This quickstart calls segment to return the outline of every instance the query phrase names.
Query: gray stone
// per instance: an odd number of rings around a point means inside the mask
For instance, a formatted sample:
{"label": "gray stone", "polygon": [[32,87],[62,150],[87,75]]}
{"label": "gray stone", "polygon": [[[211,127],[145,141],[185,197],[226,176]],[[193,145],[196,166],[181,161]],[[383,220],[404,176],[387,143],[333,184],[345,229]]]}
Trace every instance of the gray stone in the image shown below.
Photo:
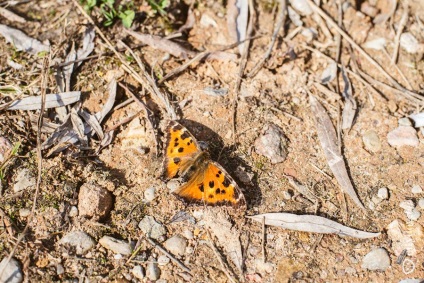
{"label": "gray stone", "polygon": [[377,134],[374,130],[370,130],[366,132],[365,132],[362,138],[366,150],[367,150],[371,152],[377,152],[381,150],[381,142]]}
{"label": "gray stone", "polygon": [[140,222],[138,226],[145,234],[151,238],[155,239],[159,239],[161,237],[166,234],[166,230],[162,225],[155,221],[155,219],[151,216],[145,216]]}
{"label": "gray stone", "polygon": [[100,186],[96,184],[86,183],[81,186],[80,191],[78,197],[78,208],[80,216],[92,217],[98,219],[106,217],[110,212],[113,206],[113,199],[111,193],[107,190]]}
{"label": "gray stone", "polygon": [[11,283],[19,283],[23,281],[23,274],[21,270],[20,265],[18,261],[12,257],[8,262],[6,256],[0,263],[0,270],[4,270],[3,271],[0,275],[0,282]]}
{"label": "gray stone", "polygon": [[164,246],[168,251],[175,255],[184,255],[186,247],[187,247],[187,240],[181,236],[177,235],[175,236],[174,236],[165,241]]}
{"label": "gray stone", "polygon": [[393,147],[409,146],[416,147],[419,145],[419,139],[418,139],[416,130],[413,127],[409,126],[399,126],[399,127],[395,129],[388,133],[387,137],[388,141],[389,144]]}
{"label": "gray stone", "polygon": [[32,174],[29,169],[24,168],[19,171],[18,172],[16,176],[16,182],[14,183],[13,190],[16,193],[24,190],[30,187],[35,186],[36,182],[35,178]]}
{"label": "gray stone", "polygon": [[269,262],[265,262],[261,259],[256,259],[255,261],[255,265],[256,269],[260,274],[264,276],[268,273],[270,273],[273,271],[274,267],[274,265],[273,264]]}
{"label": "gray stone", "polygon": [[19,210],[19,216],[23,218],[25,218],[29,216],[31,212],[31,210],[29,209],[23,208]]}
{"label": "gray stone", "polygon": [[64,274],[65,271],[63,265],[61,264],[57,264],[56,269],[56,273],[57,275],[61,275]]}
{"label": "gray stone", "polygon": [[159,268],[157,263],[153,262],[149,262],[146,268],[146,275],[148,279],[153,280],[158,280],[160,277],[161,272],[160,268]]}
{"label": "gray stone", "polygon": [[405,210],[406,211],[412,211],[415,207],[414,202],[411,200],[406,200],[401,202],[400,202],[399,206]]}
{"label": "gray stone", "polygon": [[414,210],[409,210],[405,211],[405,213],[408,219],[412,221],[417,221],[420,217],[421,215],[420,210],[419,212],[417,208],[412,209]]}
{"label": "gray stone", "polygon": [[103,236],[99,241],[100,244],[105,248],[109,250],[110,250],[116,254],[126,255],[130,255],[132,253],[132,249],[131,245],[127,242],[122,240],[119,240],[109,236]]}
{"label": "gray stone", "polygon": [[274,164],[283,162],[286,158],[287,154],[286,145],[287,147],[287,140],[284,134],[282,129],[275,124],[269,123],[263,128],[262,133],[255,141],[254,145],[255,149],[258,154],[263,155],[270,159],[271,163]]}
{"label": "gray stone", "polygon": [[75,217],[78,216],[78,208],[75,206],[71,206],[69,213],[70,218],[71,217]]}
{"label": "gray stone", "polygon": [[413,126],[411,120],[409,118],[405,117],[401,118],[398,121],[398,125],[401,126]]}
{"label": "gray stone", "polygon": [[84,254],[92,248],[95,244],[94,240],[88,235],[85,232],[81,231],[74,231],[67,233],[63,238],[59,240],[59,244],[62,245],[66,245],[74,248],[76,253],[76,254],[80,255]]}
{"label": "gray stone", "polygon": [[145,276],[144,271],[142,266],[138,265],[136,265],[136,267],[135,265],[131,271],[134,277],[140,280],[144,279]]}
{"label": "gray stone", "polygon": [[375,249],[370,252],[363,258],[361,268],[366,269],[374,271],[385,271],[390,265],[390,258],[388,252],[383,248],[379,248]]}
{"label": "gray stone", "polygon": [[292,194],[291,193],[287,191],[283,191],[283,198],[286,200],[291,200],[292,196]]}
{"label": "gray stone", "polygon": [[156,196],[155,195],[155,191],[156,191],[154,187],[151,187],[147,189],[146,190],[144,193],[144,199],[148,202],[150,202],[154,200]]}

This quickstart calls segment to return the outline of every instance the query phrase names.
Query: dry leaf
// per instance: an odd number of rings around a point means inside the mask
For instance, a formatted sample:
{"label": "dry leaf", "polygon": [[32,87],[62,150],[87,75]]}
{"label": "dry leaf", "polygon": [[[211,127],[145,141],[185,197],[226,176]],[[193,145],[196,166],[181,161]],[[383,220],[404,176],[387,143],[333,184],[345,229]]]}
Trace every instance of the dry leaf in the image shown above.
{"label": "dry leaf", "polygon": [[[247,34],[248,18],[248,0],[229,0],[227,6],[227,21],[228,31],[231,38],[234,42],[240,42],[246,39]],[[246,41],[245,43],[238,45],[239,50],[240,54],[244,53]]]}
{"label": "dry leaf", "polygon": [[219,244],[225,252],[227,256],[231,261],[238,269],[242,274],[242,266],[243,262],[242,251],[240,240],[240,234],[238,230],[231,224],[224,213],[216,213],[211,210],[207,210],[204,215],[204,219],[205,225],[209,228],[211,232],[217,239]]}
{"label": "dry leaf", "polygon": [[188,59],[188,57],[193,57],[196,53],[187,49],[172,41],[162,37],[154,35],[144,34],[139,33],[126,29],[125,32],[132,36],[141,42],[151,47],[168,53],[176,57],[184,59]]}
{"label": "dry leaf", "polygon": [[17,51],[24,51],[35,55],[41,52],[47,52],[50,50],[50,46],[46,45],[35,39],[28,36],[20,30],[9,27],[5,25],[0,24],[0,34],[5,37],[6,41],[13,44]]}
{"label": "dry leaf", "polygon": [[[74,91],[70,92],[66,92],[55,94],[46,94],[45,108],[53,108],[68,105],[76,102],[80,100],[81,91]],[[27,97],[14,101],[8,108],[8,110],[37,110],[41,109],[41,96],[33,96]]]}
{"label": "dry leaf", "polygon": [[311,215],[299,215],[287,213],[267,213],[246,217],[261,223],[265,217],[265,224],[268,225],[280,227],[286,229],[308,232],[330,234],[334,234],[342,236],[347,236],[364,239],[378,237],[381,233],[371,233],[362,231],[345,226],[331,220],[319,216]]}
{"label": "dry leaf", "polygon": [[346,192],[360,208],[365,209],[363,205],[356,194],[348,175],[343,157],[341,154],[338,144],[337,135],[330,118],[321,104],[317,100],[316,98],[310,95],[311,110],[315,118],[318,136],[328,162],[330,168],[344,192]]}
{"label": "dry leaf", "polygon": [[342,94],[345,100],[344,103],[344,107],[342,113],[342,129],[344,130],[349,129],[352,127],[356,112],[357,107],[357,103],[353,97],[352,90],[352,86],[350,81],[346,73],[344,68],[342,66],[342,75],[345,85],[344,89]]}

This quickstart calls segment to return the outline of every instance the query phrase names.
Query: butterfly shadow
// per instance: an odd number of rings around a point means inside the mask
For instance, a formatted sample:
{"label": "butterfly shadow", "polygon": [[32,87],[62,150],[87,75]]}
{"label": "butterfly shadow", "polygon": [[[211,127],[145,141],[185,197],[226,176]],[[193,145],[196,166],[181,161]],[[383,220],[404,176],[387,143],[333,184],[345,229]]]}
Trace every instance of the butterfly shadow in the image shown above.
{"label": "butterfly shadow", "polygon": [[249,208],[260,203],[262,196],[261,192],[258,189],[258,179],[251,166],[246,163],[243,159],[236,154],[237,150],[237,145],[226,146],[222,138],[214,131],[205,125],[195,121],[187,119],[181,119],[179,122],[187,128],[202,145],[201,146],[206,146],[212,160],[218,162],[234,179],[241,189],[245,197],[247,208]]}

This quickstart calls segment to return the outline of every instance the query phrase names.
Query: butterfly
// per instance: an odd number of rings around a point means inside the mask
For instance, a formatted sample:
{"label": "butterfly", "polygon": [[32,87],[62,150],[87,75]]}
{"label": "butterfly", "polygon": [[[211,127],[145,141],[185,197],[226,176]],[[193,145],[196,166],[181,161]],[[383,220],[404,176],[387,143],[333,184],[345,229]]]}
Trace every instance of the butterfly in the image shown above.
{"label": "butterfly", "polygon": [[182,183],[173,193],[179,197],[189,202],[199,202],[210,205],[226,204],[230,204],[237,207],[245,206],[245,199],[243,194],[237,184],[221,165],[211,160],[207,150],[203,150],[199,143],[191,133],[186,128],[176,121],[171,121],[166,130],[166,141],[164,151],[163,172],[161,178],[164,181],[178,178]]}

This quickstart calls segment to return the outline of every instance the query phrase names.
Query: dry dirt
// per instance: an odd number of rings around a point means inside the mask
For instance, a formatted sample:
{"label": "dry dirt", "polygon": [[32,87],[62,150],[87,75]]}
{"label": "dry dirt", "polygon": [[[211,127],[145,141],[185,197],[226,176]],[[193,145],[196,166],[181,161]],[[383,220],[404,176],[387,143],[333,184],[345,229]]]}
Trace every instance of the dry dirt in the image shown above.
{"label": "dry dirt", "polygon": [[[412,194],[411,189],[415,184],[424,187],[424,139],[422,131],[418,130],[419,146],[394,148],[387,143],[387,134],[398,126],[398,119],[422,109],[423,104],[414,103],[388,88],[377,85],[375,91],[352,76],[353,93],[358,109],[353,127],[341,134],[341,147],[354,188],[367,210],[361,210],[342,192],[327,163],[317,135],[314,118],[305,89],[319,79],[330,60],[304,48],[305,44],[334,58],[337,50],[335,39],[329,42],[312,16],[302,17],[305,26],[318,29],[318,37],[310,42],[300,34],[283,41],[284,36],[297,28],[287,19],[285,32],[281,31],[269,60],[255,77],[242,79],[235,115],[236,134],[233,130],[233,106],[234,88],[239,74],[239,62],[217,61],[198,62],[169,80],[161,87],[168,93],[184,124],[198,140],[208,142],[212,158],[220,163],[236,180],[244,190],[247,206],[246,211],[227,207],[209,207],[186,203],[175,197],[158,177],[162,167],[162,157],[155,144],[155,134],[162,143],[164,129],[169,118],[148,95],[143,99],[153,112],[154,120],[160,122],[153,130],[143,111],[131,121],[117,128],[112,143],[99,153],[74,146],[57,155],[43,159],[41,182],[34,218],[25,237],[13,253],[20,262],[27,282],[136,282],[130,271],[136,263],[144,266],[160,254],[145,239],[137,225],[147,214],[164,224],[167,230],[166,238],[189,231],[196,235],[189,242],[192,252],[179,258],[191,271],[191,279],[185,279],[181,269],[172,262],[161,268],[161,278],[171,282],[229,282],[209,244],[209,238],[202,220],[169,222],[176,213],[184,211],[197,217],[209,210],[216,214],[225,214],[240,234],[244,257],[243,274],[229,261],[229,268],[238,280],[250,282],[393,282],[408,278],[424,278],[424,251],[420,249],[415,256],[406,256],[416,265],[413,273],[405,274],[387,234],[387,225],[397,219],[409,222],[399,202],[411,199],[416,203],[424,194]],[[14,143],[21,141],[20,151],[6,169],[0,199],[0,208],[9,218],[14,228],[12,234],[0,223],[0,259],[10,254],[28,219],[20,216],[20,210],[32,208],[35,186],[17,194],[12,191],[18,169],[27,168],[37,175],[36,132],[30,121],[40,114],[36,111],[4,111],[0,113],[0,134]],[[28,19],[26,24],[14,23],[0,17],[2,23],[15,27],[40,40],[49,40],[53,50],[52,58],[65,58],[73,41],[79,41],[88,23],[72,1],[35,1],[14,6],[9,8]],[[360,230],[383,233],[379,237],[367,240],[286,230],[276,227],[266,227],[265,252],[268,270],[261,270],[262,250],[262,225],[243,217],[268,212],[284,212],[319,215]],[[82,107],[91,113],[101,110],[108,96],[106,73],[120,69],[122,63],[111,53],[97,33],[94,54],[102,55],[85,61],[75,73],[73,89],[82,91]],[[198,50],[215,48],[233,43],[228,36],[224,2],[201,1],[194,4],[195,25],[186,38],[177,38],[177,43],[186,41]],[[0,84],[18,86],[27,95],[40,95],[42,58],[17,51],[0,37]],[[97,244],[88,256],[65,255],[57,241],[72,230],[83,230],[97,242],[104,234],[126,240],[141,241],[138,261],[117,258],[114,254]],[[114,205],[110,215],[101,221],[69,216],[70,206],[77,206],[79,188],[86,182],[95,182],[113,192]],[[382,25],[373,25],[371,18],[350,7],[344,14],[343,25],[358,45],[372,38],[384,37],[389,41],[395,41],[394,25],[400,21],[403,10],[400,3],[392,21]],[[261,36],[252,41],[246,67],[247,72],[255,66],[268,47],[278,9],[273,1],[257,1],[255,9],[257,16],[253,34]],[[135,31],[165,36],[183,24],[190,3],[172,3],[167,10],[168,21],[157,15],[136,17]],[[287,159],[275,165],[255,152],[254,142],[269,121],[279,126],[287,138]],[[186,61],[149,47],[133,47],[134,52],[157,74],[166,74]],[[415,91],[422,89],[424,64],[420,54],[409,54],[400,48],[398,66]],[[352,70],[352,60],[371,77],[387,83],[384,77],[362,56],[343,41],[341,51],[341,62]],[[362,258],[375,247],[386,248],[392,263],[386,271],[371,271],[361,268]],[[327,110],[335,126],[339,126],[343,100],[341,96],[320,92],[311,86],[312,91]],[[110,113],[102,124],[103,129],[108,129],[141,110],[136,102]],[[418,1],[410,1],[408,30],[415,28],[419,40],[423,40],[423,19]],[[132,47],[139,43],[124,34],[122,25],[118,22],[111,27],[98,26],[114,44],[121,39]],[[299,196],[287,180],[286,175],[291,176],[304,185],[318,198],[318,205],[312,205]],[[405,83],[384,52],[367,49],[370,55],[378,62],[401,84]],[[362,137],[369,129],[377,132],[382,147],[377,153],[365,150]],[[389,189],[389,199],[369,209],[371,200],[383,186]],[[142,88],[130,75],[123,72],[119,80],[137,92]],[[207,87],[229,89],[228,94],[222,97],[210,96],[203,91]],[[337,1],[326,1],[323,9],[336,20],[337,16]],[[156,198],[150,203],[144,203],[144,191],[152,187],[156,188]],[[215,20],[216,26],[205,27],[199,23],[203,14]],[[7,57],[25,66],[19,72],[6,64]],[[48,92],[58,92],[52,70],[49,77]],[[119,88],[115,106],[128,98],[123,89]],[[55,268],[60,262],[66,271],[58,276]],[[214,241],[223,258],[229,259],[220,244]],[[90,143],[92,149],[97,148],[98,142],[95,137]],[[140,1],[134,1],[136,7],[148,7]],[[379,0],[376,7],[384,8],[385,1]],[[414,225],[424,225],[423,215]],[[340,89],[345,86],[340,73]],[[287,191],[292,195],[291,199],[285,199]],[[336,89],[334,80],[330,87]],[[394,49],[389,45],[388,54]]]}

